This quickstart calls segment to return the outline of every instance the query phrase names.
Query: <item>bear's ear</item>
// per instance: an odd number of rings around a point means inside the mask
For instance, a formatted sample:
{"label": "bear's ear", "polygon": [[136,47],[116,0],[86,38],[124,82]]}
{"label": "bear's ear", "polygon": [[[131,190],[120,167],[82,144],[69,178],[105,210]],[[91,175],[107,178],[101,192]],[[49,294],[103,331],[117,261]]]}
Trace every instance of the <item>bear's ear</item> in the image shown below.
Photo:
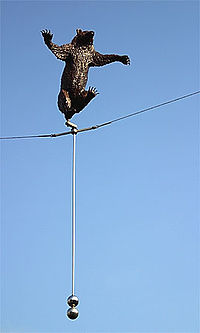
{"label": "bear's ear", "polygon": [[83,32],[82,31],[81,29],[76,29],[77,35]]}

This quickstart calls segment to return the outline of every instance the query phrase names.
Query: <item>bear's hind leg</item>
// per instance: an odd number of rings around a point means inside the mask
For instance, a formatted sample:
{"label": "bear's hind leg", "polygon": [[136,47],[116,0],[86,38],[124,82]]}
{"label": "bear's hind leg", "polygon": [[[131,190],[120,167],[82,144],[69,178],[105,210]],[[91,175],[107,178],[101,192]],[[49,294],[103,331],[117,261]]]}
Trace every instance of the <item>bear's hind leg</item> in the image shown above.
{"label": "bear's hind leg", "polygon": [[71,100],[69,96],[69,94],[66,90],[62,89],[59,94],[58,97],[58,107],[61,112],[64,113],[66,120],[70,119],[76,112],[76,111],[73,107],[72,109],[72,104]]}
{"label": "bear's hind leg", "polygon": [[88,88],[86,99],[90,100],[89,101],[95,97],[99,94],[96,88],[94,87],[89,87],[89,90]]}
{"label": "bear's hind leg", "polygon": [[80,112],[95,96],[99,94],[96,89],[97,88],[91,87],[89,87],[88,91],[84,91],[81,96],[81,97],[78,98],[75,103],[76,112]]}

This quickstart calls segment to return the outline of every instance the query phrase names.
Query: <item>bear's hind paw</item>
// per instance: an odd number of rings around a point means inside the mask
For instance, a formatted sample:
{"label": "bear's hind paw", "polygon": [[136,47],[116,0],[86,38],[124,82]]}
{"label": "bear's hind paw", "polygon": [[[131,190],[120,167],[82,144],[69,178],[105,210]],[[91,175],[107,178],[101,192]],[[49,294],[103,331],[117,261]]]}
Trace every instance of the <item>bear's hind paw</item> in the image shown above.
{"label": "bear's hind paw", "polygon": [[88,93],[93,95],[94,97],[99,94],[99,93],[95,87],[89,87]]}

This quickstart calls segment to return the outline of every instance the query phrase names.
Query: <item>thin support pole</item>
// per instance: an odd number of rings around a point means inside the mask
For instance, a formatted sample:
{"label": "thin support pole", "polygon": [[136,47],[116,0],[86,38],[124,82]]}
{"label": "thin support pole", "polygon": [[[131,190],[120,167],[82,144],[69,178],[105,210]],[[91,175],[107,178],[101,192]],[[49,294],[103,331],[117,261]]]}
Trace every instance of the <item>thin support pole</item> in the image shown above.
{"label": "thin support pole", "polygon": [[76,146],[76,132],[74,132],[73,135],[73,158],[72,177],[72,295],[74,295],[74,291],[75,273],[75,212],[75,190],[75,174],[76,176],[75,169],[75,164]]}
{"label": "thin support pole", "polygon": [[76,198],[75,194],[76,186],[75,181],[77,180],[75,179],[76,173],[75,161],[76,155],[76,135],[78,132],[77,127],[78,126],[74,124],[68,121],[67,120],[66,125],[71,128],[71,133],[73,136],[73,147],[72,168],[72,295],[69,296],[67,300],[67,304],[71,307],[67,310],[67,314],[68,318],[73,320],[77,318],[79,313],[78,309],[75,307],[78,305],[79,301],[78,297],[74,295],[75,286],[74,288],[75,282],[75,230],[76,232],[75,225],[75,215],[76,211],[75,210],[76,202]]}

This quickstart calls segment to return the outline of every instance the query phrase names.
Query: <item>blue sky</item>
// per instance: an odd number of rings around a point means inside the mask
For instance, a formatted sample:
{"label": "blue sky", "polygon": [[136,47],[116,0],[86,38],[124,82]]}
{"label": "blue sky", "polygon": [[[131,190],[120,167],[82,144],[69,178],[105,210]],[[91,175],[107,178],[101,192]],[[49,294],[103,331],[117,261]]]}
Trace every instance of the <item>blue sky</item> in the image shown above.
{"label": "blue sky", "polygon": [[[192,97],[111,125],[93,132],[77,135],[77,212],[76,293],[80,300],[80,317],[75,321],[69,321],[65,315],[67,308],[65,301],[71,292],[71,171],[72,137],[10,141],[2,141],[2,332],[17,333],[36,332],[150,332],[155,333],[174,332],[198,333],[198,223],[197,219],[198,127],[199,96]],[[62,132],[66,130],[62,114],[58,111],[56,103],[64,63],[55,58],[44,44],[40,34],[41,29],[50,29],[54,34],[54,43],[61,44],[70,42],[77,28],[95,31],[95,49],[102,53],[128,54],[131,60],[131,66],[114,63],[104,67],[90,69],[88,84],[97,88],[100,93],[82,112],[72,119],[81,128],[99,123],[199,90],[199,3],[195,1],[55,1],[3,1],[2,5],[2,107],[1,115],[3,136]]]}

